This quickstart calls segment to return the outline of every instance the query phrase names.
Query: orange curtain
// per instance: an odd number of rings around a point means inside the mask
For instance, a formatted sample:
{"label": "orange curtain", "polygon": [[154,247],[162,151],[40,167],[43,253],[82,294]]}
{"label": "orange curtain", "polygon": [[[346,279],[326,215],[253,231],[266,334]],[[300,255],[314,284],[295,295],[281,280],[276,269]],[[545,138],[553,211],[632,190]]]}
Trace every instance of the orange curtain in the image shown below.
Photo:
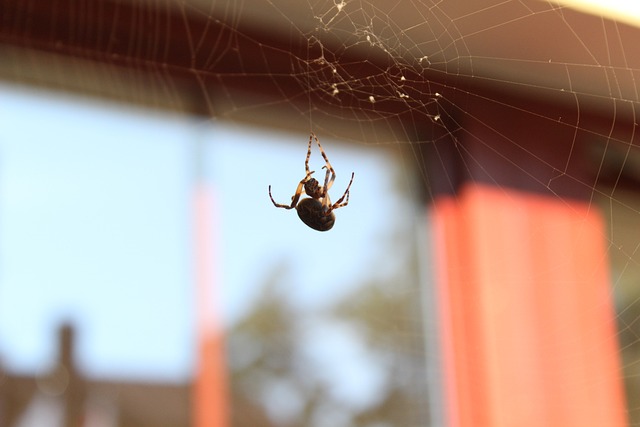
{"label": "orange curtain", "polygon": [[614,427],[626,425],[611,289],[609,281],[604,221],[593,205],[474,183],[466,183],[457,196],[437,196],[433,206],[433,231],[437,260],[438,303],[444,360],[443,372],[447,405],[448,425],[454,427],[589,427]]}
{"label": "orange curtain", "polygon": [[193,394],[192,423],[194,427],[225,427],[229,425],[225,357],[222,325],[218,313],[216,287],[216,269],[213,263],[218,259],[212,240],[214,216],[210,191],[202,182],[195,187],[194,208],[195,271],[197,322],[197,336],[198,344],[196,369]]}

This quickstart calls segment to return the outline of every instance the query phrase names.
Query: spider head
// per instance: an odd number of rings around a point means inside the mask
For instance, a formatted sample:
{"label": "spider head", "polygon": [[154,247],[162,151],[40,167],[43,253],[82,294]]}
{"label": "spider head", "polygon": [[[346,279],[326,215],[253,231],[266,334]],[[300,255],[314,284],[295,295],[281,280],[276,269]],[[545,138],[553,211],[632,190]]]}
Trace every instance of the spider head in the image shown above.
{"label": "spider head", "polygon": [[319,199],[323,197],[322,191],[322,187],[320,186],[318,181],[315,178],[311,178],[306,181],[304,185],[305,193],[309,196],[314,199]]}

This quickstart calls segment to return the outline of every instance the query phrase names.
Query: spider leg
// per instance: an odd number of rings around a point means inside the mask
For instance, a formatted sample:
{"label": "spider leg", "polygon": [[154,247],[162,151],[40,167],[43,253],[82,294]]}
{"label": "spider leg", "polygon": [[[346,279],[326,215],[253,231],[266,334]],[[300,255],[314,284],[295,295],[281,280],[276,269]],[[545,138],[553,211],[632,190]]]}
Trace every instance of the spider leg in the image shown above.
{"label": "spider leg", "polygon": [[297,204],[302,194],[304,194],[304,185],[308,178],[316,171],[310,171],[312,172],[307,172],[306,176],[300,181],[294,194],[291,199],[292,199],[291,205],[282,204],[276,203],[272,196],[271,191],[271,187],[269,184],[269,196],[271,200],[275,207],[281,208],[290,209],[294,208]]}
{"label": "spider leg", "polygon": [[319,140],[316,135],[312,133],[312,135],[316,142],[319,148],[321,154],[326,164],[323,168],[327,168],[327,179],[331,172],[331,178],[328,182],[325,178],[325,191],[328,191],[331,187],[336,177],[335,171],[332,167],[329,161],[327,156],[322,147]]}
{"label": "spider leg", "polygon": [[[329,182],[329,177],[330,173],[328,168],[325,175],[324,184],[322,188],[323,196],[326,200],[326,206],[330,205],[329,197],[328,195],[328,191],[331,185],[331,184],[327,183]],[[335,173],[333,177],[334,179],[335,177]],[[333,182],[333,179],[330,181]]]}
{"label": "spider leg", "polygon": [[[347,188],[341,198],[336,201],[327,211],[327,215],[332,211],[341,207],[347,206],[348,205],[349,197],[349,191],[354,178],[354,174],[352,171],[352,176]],[[343,204],[343,201],[346,196],[346,199]]]}
{"label": "spider leg", "polygon": [[309,141],[308,144],[308,150],[307,155],[305,161],[305,171],[307,175],[307,178],[310,174],[309,169],[309,166],[308,166],[311,154],[312,137],[316,136],[312,132],[310,135]]}

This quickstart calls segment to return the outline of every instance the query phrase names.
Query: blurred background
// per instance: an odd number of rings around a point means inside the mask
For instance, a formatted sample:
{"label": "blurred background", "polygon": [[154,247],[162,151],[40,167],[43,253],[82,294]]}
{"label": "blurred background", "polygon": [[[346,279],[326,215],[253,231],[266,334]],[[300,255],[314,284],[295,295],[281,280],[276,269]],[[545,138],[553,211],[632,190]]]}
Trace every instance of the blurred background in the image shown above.
{"label": "blurred background", "polygon": [[[229,379],[241,425],[275,425],[298,419],[312,394],[325,405],[341,403],[348,418],[352,405],[364,414],[382,403],[394,393],[408,394],[405,385],[424,389],[424,362],[422,319],[415,255],[419,242],[413,233],[418,209],[406,189],[411,176],[402,171],[393,151],[373,148],[362,152],[323,138],[323,147],[337,172],[336,191],[345,191],[352,170],[357,176],[348,206],[336,212],[337,222],[330,234],[307,229],[294,212],[274,208],[267,194],[269,183],[278,202],[288,202],[303,175],[308,137],[150,111],[53,92],[6,85],[2,87],[2,272],[1,325],[3,369],[21,376],[12,386],[29,396],[35,382],[40,392],[60,398],[64,386],[50,392],[34,374],[48,376],[64,352],[60,339],[68,334],[75,375],[91,378],[88,392],[113,419],[113,425],[141,425],[135,417],[150,417],[147,425],[186,425],[188,418],[189,385],[196,371],[196,291],[194,265],[197,227],[194,199],[199,182],[208,182],[206,190],[216,202],[210,208],[214,228],[206,238],[215,249],[206,262],[215,265],[215,296],[210,305],[224,323]],[[41,415],[24,415],[27,425],[46,425],[52,418],[45,410]],[[324,162],[315,148],[311,166],[319,170]],[[153,409],[149,415],[136,406],[141,401]],[[397,377],[387,370],[392,365],[403,374]],[[407,336],[386,335],[398,328]],[[394,246],[395,258],[384,256]]]}
{"label": "blurred background", "polygon": [[[434,208],[444,196],[457,195],[466,181],[488,183],[512,199],[511,190],[539,192],[571,209],[574,198],[601,216],[607,280],[603,298],[584,312],[595,319],[612,303],[617,379],[624,390],[622,425],[640,425],[639,340],[640,157],[636,132],[640,59],[633,43],[639,35],[633,12],[539,1],[431,2],[271,1],[139,0],[61,0],[51,2],[0,0],[3,23],[0,33],[0,426],[256,426],[468,426],[455,416],[450,390],[446,308],[442,308],[443,252]],[[321,233],[304,226],[293,210],[275,209],[268,197],[269,184],[276,202],[288,203],[303,176],[309,133],[314,131],[338,176],[330,193],[334,202],[343,194],[354,172],[348,207],[337,209],[334,229]],[[506,107],[530,120],[560,127],[566,143],[542,154],[504,131],[512,116],[491,113]],[[542,227],[512,234],[514,248],[527,246],[527,236],[543,236]],[[320,176],[324,162],[314,142],[309,166]],[[467,253],[455,267],[460,272],[471,270],[475,254]],[[520,425],[511,421],[478,418],[478,426]],[[466,140],[486,148],[501,162],[498,167]],[[486,132],[504,137],[507,144],[494,149]],[[473,342],[464,354],[471,360],[483,350]],[[512,182],[509,167],[533,181]],[[599,379],[584,376],[584,382],[597,387]],[[522,158],[544,159],[530,167]],[[524,301],[510,300],[504,304],[515,308]],[[461,227],[473,222],[462,214]],[[556,128],[542,129],[552,139]],[[452,157],[464,159],[451,169]],[[471,377],[480,390],[483,379]]]}

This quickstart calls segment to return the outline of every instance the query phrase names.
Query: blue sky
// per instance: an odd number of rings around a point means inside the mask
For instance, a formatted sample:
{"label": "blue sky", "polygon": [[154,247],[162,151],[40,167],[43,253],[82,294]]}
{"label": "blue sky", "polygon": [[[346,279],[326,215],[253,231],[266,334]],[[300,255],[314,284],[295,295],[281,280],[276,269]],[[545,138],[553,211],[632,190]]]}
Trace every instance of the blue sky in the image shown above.
{"label": "blue sky", "polygon": [[[338,175],[333,189],[334,201],[345,189],[352,171],[356,174],[348,207],[338,210],[335,228],[326,234],[307,228],[293,212],[272,207],[266,188],[271,183],[275,200],[288,202],[303,174],[309,129],[302,128],[296,133],[279,133],[212,120],[202,120],[138,110],[121,105],[0,85],[0,357],[8,368],[28,372],[47,370],[56,352],[55,332],[61,321],[70,320],[78,327],[78,358],[83,370],[93,376],[105,376],[180,379],[188,378],[193,370],[194,324],[191,193],[194,180],[196,143],[203,143],[202,163],[215,200],[216,235],[211,238],[218,251],[219,304],[228,325],[239,319],[253,305],[263,278],[284,262],[290,268],[286,280],[292,284],[287,296],[306,312],[318,310],[353,290],[363,279],[392,273],[394,265],[379,243],[395,231],[395,219],[401,221],[408,215],[406,201],[396,194],[391,184],[399,172],[388,151],[363,145],[343,146],[328,136],[318,135]],[[319,171],[323,163],[316,150],[310,167]]]}

